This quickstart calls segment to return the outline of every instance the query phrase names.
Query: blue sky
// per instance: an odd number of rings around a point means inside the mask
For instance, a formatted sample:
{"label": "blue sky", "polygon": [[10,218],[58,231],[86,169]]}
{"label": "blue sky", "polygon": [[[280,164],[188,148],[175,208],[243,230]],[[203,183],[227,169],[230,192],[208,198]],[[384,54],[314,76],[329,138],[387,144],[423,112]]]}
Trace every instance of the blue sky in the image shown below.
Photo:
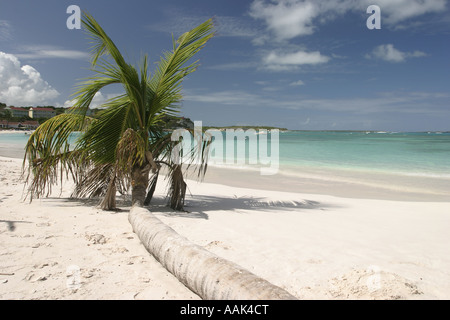
{"label": "blue sky", "polygon": [[[74,4],[93,15],[114,41],[130,63],[138,62],[143,53],[148,53],[152,62],[157,62],[162,51],[171,48],[171,33],[177,36],[211,17],[215,18],[217,34],[199,54],[201,67],[184,81],[182,115],[209,125],[270,125],[303,130],[362,130],[413,131],[450,130],[450,5],[448,0],[226,0],[105,1],[0,0],[0,101],[15,106],[41,105],[70,106],[70,97],[78,80],[93,74],[89,69],[89,45],[86,34],[81,30],[66,28],[67,6]],[[366,11],[369,5],[378,5],[381,10],[381,29],[369,30],[365,24],[370,15]],[[94,101],[93,108],[122,91],[120,86],[101,91]]]}

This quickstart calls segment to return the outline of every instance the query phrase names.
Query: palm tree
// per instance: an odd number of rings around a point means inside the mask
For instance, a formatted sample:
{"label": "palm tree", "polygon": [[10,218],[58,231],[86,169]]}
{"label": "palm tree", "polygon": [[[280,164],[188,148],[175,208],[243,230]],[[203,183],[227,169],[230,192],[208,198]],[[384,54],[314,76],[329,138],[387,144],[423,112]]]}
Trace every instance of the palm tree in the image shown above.
{"label": "palm tree", "polygon": [[[129,222],[147,250],[183,283],[204,299],[296,299],[292,295],[232,263],[220,258],[189,242],[141,206],[152,198],[161,165],[168,166],[170,206],[176,209],[182,208],[186,185],[183,178],[182,164],[175,162],[171,155],[177,143],[162,131],[165,118],[176,115],[178,110],[177,105],[181,98],[181,81],[197,68],[199,62],[187,63],[213,35],[212,19],[207,21],[183,35],[173,42],[173,50],[165,53],[158,64],[153,76],[149,76],[147,55],[143,59],[138,70],[124,60],[118,49],[96,21],[89,14],[84,14],[82,22],[93,39],[92,69],[96,74],[81,83],[76,94],[75,105],[70,113],[59,115],[44,122],[30,137],[26,147],[24,167],[28,158],[28,178],[30,199],[50,194],[52,186],[65,175],[71,174],[75,182],[74,196],[103,196],[101,207],[105,209],[115,209],[115,192],[125,193],[131,184],[132,206],[129,215]],[[108,101],[101,112],[94,118],[85,115],[97,91],[111,84],[122,84],[125,93]],[[200,176],[206,171],[207,143],[202,142],[186,152],[194,159],[202,159],[197,167]],[[83,132],[73,148],[70,144],[71,134],[78,131]],[[113,61],[101,58],[107,53]],[[149,179],[150,170],[154,175]],[[146,191],[150,180],[150,189]]]}
{"label": "palm tree", "polygon": [[[163,54],[153,74],[150,76],[148,57],[144,55],[138,69],[126,62],[118,48],[92,16],[84,13],[82,22],[92,41],[92,69],[95,74],[79,84],[74,96],[75,104],[70,113],[62,114],[50,119],[44,123],[31,135],[26,147],[25,161],[28,157],[28,177],[30,198],[48,195],[59,176],[70,173],[76,182],[73,197],[89,197],[102,196],[101,208],[106,209],[116,209],[115,197],[117,191],[124,193],[131,184],[132,204],[142,204],[151,198],[161,165],[167,165],[170,182],[169,195],[171,208],[182,209],[186,188],[180,164],[172,163],[170,154],[175,144],[163,130],[164,120],[177,115],[181,98],[181,84],[183,79],[198,68],[198,61],[191,62],[192,57],[213,37],[213,23],[211,18],[173,41],[173,49]],[[94,97],[102,88],[114,84],[121,84],[125,93],[109,100],[94,119],[86,114]],[[74,147],[70,147],[71,133],[81,130],[82,134]],[[147,191],[150,170],[154,174],[149,195]],[[204,168],[201,164],[199,174],[204,173]]]}

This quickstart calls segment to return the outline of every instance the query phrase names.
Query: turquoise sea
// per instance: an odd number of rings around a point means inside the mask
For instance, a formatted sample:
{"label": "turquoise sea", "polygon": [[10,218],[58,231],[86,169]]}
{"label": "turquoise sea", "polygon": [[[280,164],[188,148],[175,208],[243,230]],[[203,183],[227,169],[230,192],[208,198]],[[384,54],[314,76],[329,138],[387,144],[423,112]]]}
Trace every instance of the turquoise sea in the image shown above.
{"label": "turquoise sea", "polygon": [[[339,180],[350,182],[363,179],[375,185],[377,183],[387,186],[393,181],[393,177],[402,179],[402,188],[408,187],[436,192],[444,196],[448,194],[450,200],[450,132],[375,132],[335,131],[287,131],[279,133],[279,174],[299,178],[311,177],[315,178],[320,177],[325,180]],[[29,136],[23,133],[0,133],[0,156],[23,158],[23,149]]]}
{"label": "turquoise sea", "polygon": [[376,172],[396,173],[410,175],[426,176],[450,178],[450,133],[433,132],[417,133],[362,132],[305,132],[296,131],[280,133],[280,163],[283,168],[293,168],[297,166],[316,168],[326,168],[340,170],[354,170]]}
{"label": "turquoise sea", "polygon": [[[288,131],[279,133],[279,157],[280,169],[292,170],[298,167],[321,169],[374,171],[412,175],[450,178],[450,132],[426,132],[410,133],[331,131]],[[30,135],[19,132],[0,134],[0,156],[22,158],[24,153],[24,147]]]}

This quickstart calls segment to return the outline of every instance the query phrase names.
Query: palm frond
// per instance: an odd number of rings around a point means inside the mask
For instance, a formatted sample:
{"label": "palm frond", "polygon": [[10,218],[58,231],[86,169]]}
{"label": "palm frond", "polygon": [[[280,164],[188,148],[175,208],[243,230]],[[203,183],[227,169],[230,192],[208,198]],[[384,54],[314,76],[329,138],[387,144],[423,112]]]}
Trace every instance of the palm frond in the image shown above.
{"label": "palm frond", "polygon": [[117,154],[117,164],[118,168],[125,172],[129,172],[130,168],[135,165],[142,166],[146,160],[146,153],[148,146],[148,141],[145,141],[143,137],[138,134],[137,132],[130,128],[128,128],[123,134],[119,142],[118,143],[116,152]]}
{"label": "palm frond", "polygon": [[106,54],[110,55],[114,60],[117,65],[122,71],[126,70],[128,65],[125,61],[119,50],[97,21],[89,14],[83,11],[83,16],[82,23],[84,27],[91,39],[91,62],[92,66],[96,65],[99,58]]}
{"label": "palm frond", "polygon": [[61,114],[46,121],[37,128],[30,137],[25,147],[25,153],[23,166],[25,170],[26,161],[28,160],[28,174],[26,178],[26,183],[30,185],[28,193],[32,198],[42,196],[51,192],[51,186],[57,182],[58,177],[63,178],[63,172],[75,174],[75,169],[80,153],[77,151],[73,140],[71,146],[71,137],[74,132],[85,130],[93,120],[77,114]]}
{"label": "palm frond", "polygon": [[150,104],[150,113],[148,118],[148,122],[153,120],[152,117],[162,111],[176,113],[176,104],[180,102],[182,98],[181,91],[181,82],[186,76],[196,70],[199,65],[197,60],[190,64],[186,65],[198,51],[202,49],[207,42],[214,36],[213,28],[214,28],[212,19],[211,18],[190,31],[185,33],[179,37],[177,41],[173,41],[173,50],[169,52],[164,53],[150,82],[150,88],[153,95]]}
{"label": "palm frond", "polygon": [[129,110],[129,102],[127,96],[123,96],[117,98],[109,104],[109,107],[99,112],[98,118],[85,133],[81,136],[76,148],[82,150],[85,157],[97,164],[115,163],[116,159],[116,151],[117,145],[120,140],[123,133],[126,129],[128,124],[127,121],[128,119],[127,114]]}
{"label": "palm frond", "polygon": [[[91,62],[94,72],[96,67],[100,67],[101,70],[97,72],[104,74],[107,78],[114,79],[117,83],[121,83],[130,101],[133,108],[134,116],[138,121],[141,128],[145,128],[145,120],[144,122],[145,112],[144,103],[146,87],[141,88],[141,80],[137,71],[132,65],[127,63],[119,50],[114,43],[98,23],[91,15],[84,13],[82,22],[85,28],[91,37],[93,45],[91,49],[92,51],[92,58]],[[87,90],[92,79],[87,81],[87,86],[81,86],[81,90],[78,92],[80,101],[88,100],[91,97],[94,90]],[[99,65],[99,58],[107,54],[115,61],[115,66],[103,59]],[[87,99],[83,99],[83,93],[88,94]]]}
{"label": "palm frond", "polygon": [[103,88],[109,85],[113,84],[117,84],[121,82],[120,74],[120,70],[119,70],[110,64],[104,61],[98,69],[92,70],[97,74],[87,78],[77,84],[75,92],[70,96],[74,97],[75,104],[72,110],[79,114],[85,114],[89,107],[96,94]]}

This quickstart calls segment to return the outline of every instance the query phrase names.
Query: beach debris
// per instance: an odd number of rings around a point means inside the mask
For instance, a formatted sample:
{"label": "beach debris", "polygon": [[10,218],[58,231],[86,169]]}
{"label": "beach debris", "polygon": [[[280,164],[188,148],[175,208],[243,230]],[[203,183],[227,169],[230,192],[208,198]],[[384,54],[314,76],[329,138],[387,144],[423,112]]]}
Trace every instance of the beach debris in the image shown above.
{"label": "beach debris", "polygon": [[409,299],[413,295],[418,295],[423,294],[415,284],[408,280],[396,274],[376,269],[370,269],[364,270],[356,269],[342,276],[331,279],[331,288],[330,292],[333,298],[340,299],[362,299],[385,300],[390,300]]}
{"label": "beach debris", "polygon": [[115,253],[124,253],[130,251],[126,248],[124,247],[120,247],[112,249],[112,252]]}
{"label": "beach debris", "polygon": [[47,222],[43,222],[45,223],[37,223],[36,226],[39,227],[46,227],[51,226],[51,224]]}
{"label": "beach debris", "polygon": [[24,280],[32,282],[43,281],[47,280],[49,276],[45,274],[38,274],[38,275],[33,272],[29,272],[25,277]]}
{"label": "beach debris", "polygon": [[42,269],[46,267],[52,267],[58,265],[58,262],[46,262],[39,264],[35,264],[33,267],[33,268],[38,269]]}
{"label": "beach debris", "polygon": [[8,279],[2,279],[1,278],[0,283],[7,283],[8,281]]}
{"label": "beach debris", "polygon": [[147,277],[141,277],[138,279],[142,282],[146,283],[150,283],[152,281],[151,278]]}
{"label": "beach debris", "polygon": [[85,278],[90,278],[94,276],[97,271],[99,271],[100,270],[96,268],[92,268],[90,269],[83,269],[81,272],[82,277]]}
{"label": "beach debris", "polygon": [[86,233],[85,236],[85,238],[93,244],[105,244],[107,241],[106,237],[104,235],[96,233],[91,233],[93,234]]}
{"label": "beach debris", "polygon": [[145,262],[145,258],[142,256],[134,256],[130,258],[129,258],[126,263],[128,265],[132,265],[136,263],[143,263]]}
{"label": "beach debris", "polygon": [[230,248],[223,243],[223,242],[216,240],[217,241],[212,241],[208,243],[205,247],[206,248],[220,247],[226,250],[227,250]]}
{"label": "beach debris", "polygon": [[0,272],[0,275],[3,276],[11,276],[15,274],[16,273],[12,273]]}

